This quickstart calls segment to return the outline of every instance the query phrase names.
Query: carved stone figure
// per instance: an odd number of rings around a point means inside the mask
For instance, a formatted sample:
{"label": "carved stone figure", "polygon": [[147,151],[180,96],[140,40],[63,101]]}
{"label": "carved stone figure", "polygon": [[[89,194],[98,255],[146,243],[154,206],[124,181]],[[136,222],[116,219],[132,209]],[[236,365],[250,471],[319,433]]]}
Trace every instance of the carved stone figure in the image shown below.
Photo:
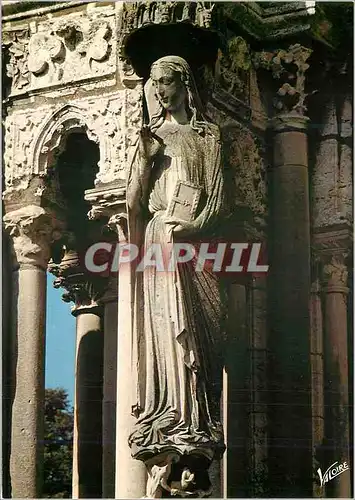
{"label": "carved stone figure", "polygon": [[[190,481],[175,490],[184,490],[184,496],[205,496],[201,490],[209,490],[209,483],[202,487],[190,464],[185,461],[198,457],[208,465],[212,459],[221,455],[224,449],[222,427],[219,421],[219,409],[221,362],[221,328],[222,308],[217,280],[207,269],[198,273],[190,262],[178,266],[172,271],[160,272],[154,267],[147,267],[142,273],[136,272],[135,314],[133,330],[133,358],[132,362],[135,392],[132,410],[137,419],[129,440],[133,456],[146,462],[151,477],[148,495],[152,498],[152,480],[160,476],[159,467],[166,469],[177,454],[179,463],[178,479],[188,474]],[[172,242],[186,242],[206,238],[216,225],[223,209],[224,185],[222,170],[221,144],[218,127],[206,121],[190,67],[184,59],[176,56],[166,56],[153,63],[145,91],[151,121],[141,129],[140,139],[128,177],[127,192],[130,241],[143,244],[146,249],[153,244],[159,244],[164,254]],[[181,187],[187,197],[190,193],[195,202],[195,213],[178,218],[170,205]],[[180,213],[187,213],[194,203],[187,200]],[[157,489],[163,485],[159,479]]]}

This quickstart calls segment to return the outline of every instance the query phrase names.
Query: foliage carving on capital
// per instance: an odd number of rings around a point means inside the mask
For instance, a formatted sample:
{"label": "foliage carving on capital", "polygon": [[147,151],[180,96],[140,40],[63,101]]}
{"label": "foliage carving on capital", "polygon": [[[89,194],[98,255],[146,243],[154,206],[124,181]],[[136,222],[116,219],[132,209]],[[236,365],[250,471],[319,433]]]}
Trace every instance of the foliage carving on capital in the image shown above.
{"label": "foliage carving on capital", "polygon": [[338,255],[333,255],[328,262],[324,264],[323,269],[323,280],[324,284],[328,287],[336,286],[337,287],[347,287],[348,274],[348,270],[345,262],[346,254],[340,254]]}
{"label": "foliage carving on capital", "polygon": [[[74,274],[66,276],[62,276],[59,274],[53,283],[54,288],[58,289],[63,287],[66,291],[62,294],[62,300],[67,303],[73,302],[74,304],[71,309],[72,313],[74,314],[81,309],[88,308],[99,307],[99,299],[104,295],[105,287],[97,278],[95,281],[86,277],[84,273],[79,274]],[[53,268],[49,271],[53,274],[57,275]]]}
{"label": "foliage carving on capital", "polygon": [[254,67],[261,68],[271,71],[273,78],[282,82],[276,93],[273,102],[274,106],[278,112],[291,113],[293,112],[302,115],[307,111],[306,100],[312,94],[307,94],[305,90],[305,74],[309,67],[307,61],[312,54],[312,50],[299,44],[293,44],[287,50],[283,49],[272,51],[263,51],[255,53],[253,59]]}
{"label": "foliage carving on capital", "polygon": [[50,258],[51,246],[55,241],[60,239],[62,235],[63,223],[55,218],[54,214],[51,214],[41,207],[31,205],[5,214],[3,219],[5,228],[9,233],[12,239],[13,245],[13,255],[16,266],[31,265],[46,269]]}
{"label": "foliage carving on capital", "polygon": [[72,246],[69,241],[68,245],[65,245],[63,258],[59,264],[52,262],[49,264],[48,271],[56,277],[53,283],[55,289],[64,288],[65,290],[62,296],[62,300],[68,303],[73,301],[72,312],[73,314],[80,309],[85,308],[99,307],[99,300],[103,295],[107,287],[107,279],[100,276],[90,276],[83,271],[77,252],[71,248]]}

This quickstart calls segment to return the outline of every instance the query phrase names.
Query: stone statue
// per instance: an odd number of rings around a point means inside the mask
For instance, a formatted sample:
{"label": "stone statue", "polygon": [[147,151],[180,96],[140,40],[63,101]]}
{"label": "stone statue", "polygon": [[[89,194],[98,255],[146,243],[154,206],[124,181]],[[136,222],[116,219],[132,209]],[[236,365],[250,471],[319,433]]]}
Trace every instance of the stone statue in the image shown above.
{"label": "stone statue", "polygon": [[[135,389],[133,407],[136,423],[129,440],[132,456],[145,462],[150,476],[148,497],[161,497],[161,486],[166,492],[168,486],[174,496],[203,496],[210,488],[208,477],[201,475],[201,468],[207,470],[212,459],[220,457],[224,450],[222,426],[219,422],[219,406],[222,367],[221,342],[222,337],[221,328],[222,306],[217,279],[210,271],[195,272],[192,262],[178,265],[174,271],[159,272],[155,267],[148,267],[141,273],[135,273],[135,315],[133,325],[133,358],[132,365]],[[166,56],[153,63],[145,91],[150,120],[141,130],[140,139],[127,181],[127,197],[130,241],[143,244],[147,249],[153,242],[167,248],[170,243],[204,240],[214,229],[222,212],[224,193],[220,136],[218,127],[206,121],[191,69],[185,60],[176,56]],[[195,215],[189,219],[168,215],[168,208],[180,180],[199,194]],[[180,489],[171,486],[172,482],[183,485]],[[170,475],[170,485],[167,479],[167,469]]]}

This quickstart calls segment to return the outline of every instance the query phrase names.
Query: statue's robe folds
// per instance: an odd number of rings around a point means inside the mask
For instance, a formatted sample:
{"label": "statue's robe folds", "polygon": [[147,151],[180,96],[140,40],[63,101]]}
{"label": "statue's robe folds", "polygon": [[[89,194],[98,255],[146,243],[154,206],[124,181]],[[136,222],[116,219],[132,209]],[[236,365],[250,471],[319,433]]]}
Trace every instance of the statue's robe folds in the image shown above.
{"label": "statue's robe folds", "polygon": [[[221,327],[222,309],[219,286],[215,276],[210,271],[195,272],[192,262],[178,265],[175,271],[160,271],[154,266],[148,267],[142,272],[134,273],[134,314],[132,330],[132,374],[134,389],[132,410],[137,419],[129,441],[134,458],[145,460],[165,452],[176,452],[180,454],[201,454],[210,459],[220,456],[224,449],[222,427],[218,420],[222,370],[221,355],[222,331]],[[164,143],[163,153],[157,157],[151,171],[149,188],[145,196],[142,192],[138,208],[129,210],[129,228],[131,242],[138,243],[141,235],[145,250],[154,243],[160,244],[163,251],[171,245],[171,234],[165,221],[167,207],[172,196],[177,180],[184,180],[203,188],[195,221],[196,237],[208,241],[204,236],[215,226],[221,213],[223,202],[223,177],[219,131],[214,125],[208,125],[206,132],[200,134],[190,126],[165,122],[156,132]],[[133,162],[127,189],[128,197],[132,180],[140,168]],[[148,216],[144,222],[144,207]],[[139,152],[135,162],[139,164]]]}

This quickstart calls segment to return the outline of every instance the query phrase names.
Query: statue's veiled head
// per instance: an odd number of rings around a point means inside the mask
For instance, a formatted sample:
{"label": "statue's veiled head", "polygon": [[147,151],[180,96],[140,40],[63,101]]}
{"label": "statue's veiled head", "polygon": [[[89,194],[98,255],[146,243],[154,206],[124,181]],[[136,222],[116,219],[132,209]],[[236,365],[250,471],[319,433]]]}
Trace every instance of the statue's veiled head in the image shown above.
{"label": "statue's veiled head", "polygon": [[202,105],[191,69],[186,60],[178,56],[165,56],[154,62],[151,67],[150,76],[145,88],[146,92],[147,100],[152,99],[152,94],[156,100],[147,104],[150,109],[150,124],[152,128],[158,128],[164,120],[165,115],[167,111],[172,112],[177,111],[184,105],[192,127],[198,131],[202,130],[206,121],[203,115]]}
{"label": "statue's veiled head", "polygon": [[178,111],[180,107],[185,105],[187,94],[186,87],[182,79],[182,73],[173,69],[170,64],[160,60],[153,64],[150,75],[155,94],[162,107],[166,110],[170,112]]}

